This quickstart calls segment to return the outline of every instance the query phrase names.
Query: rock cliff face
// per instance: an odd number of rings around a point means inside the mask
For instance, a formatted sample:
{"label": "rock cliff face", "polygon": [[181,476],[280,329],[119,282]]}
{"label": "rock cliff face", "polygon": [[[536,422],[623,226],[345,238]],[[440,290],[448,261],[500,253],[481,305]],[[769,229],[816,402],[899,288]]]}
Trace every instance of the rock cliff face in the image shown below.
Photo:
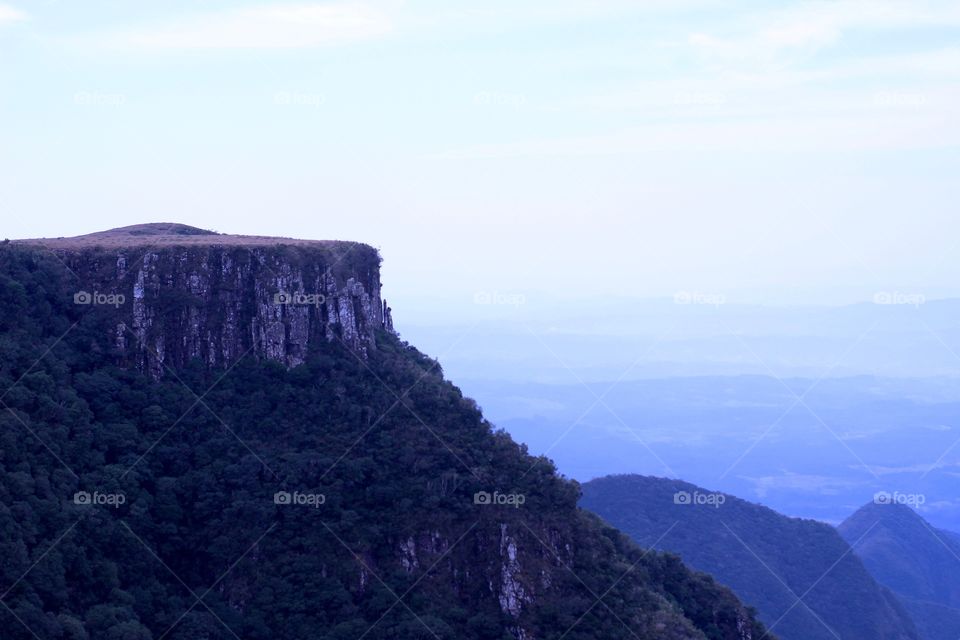
{"label": "rock cliff face", "polygon": [[382,299],[379,272],[380,256],[374,248],[360,243],[303,241],[286,239],[222,235],[186,226],[160,223],[134,226],[75,238],[27,240],[19,243],[40,245],[55,253],[76,280],[75,303],[90,305],[92,313],[109,315],[118,362],[161,377],[167,367],[177,368],[196,358],[213,367],[227,367],[248,354],[294,366],[303,363],[311,346],[319,340],[340,340],[362,358],[376,346],[376,330],[392,330],[390,311]]}

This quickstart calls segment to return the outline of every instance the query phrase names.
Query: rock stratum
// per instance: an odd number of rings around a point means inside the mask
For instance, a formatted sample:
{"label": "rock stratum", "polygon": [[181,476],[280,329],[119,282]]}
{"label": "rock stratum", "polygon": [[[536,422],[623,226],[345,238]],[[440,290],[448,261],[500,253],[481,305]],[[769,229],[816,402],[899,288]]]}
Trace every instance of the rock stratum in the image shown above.
{"label": "rock stratum", "polygon": [[389,308],[381,298],[380,257],[376,249],[361,243],[218,234],[182,224],[154,223],[126,227],[72,238],[17,240],[16,244],[42,248],[55,254],[76,283],[75,303],[102,306],[101,312],[112,308],[115,358],[159,378],[167,367],[181,367],[194,358],[214,367],[227,367],[248,353],[291,366],[303,364],[312,346],[321,340],[341,340],[352,350],[363,356],[376,346],[377,330],[393,331]]}

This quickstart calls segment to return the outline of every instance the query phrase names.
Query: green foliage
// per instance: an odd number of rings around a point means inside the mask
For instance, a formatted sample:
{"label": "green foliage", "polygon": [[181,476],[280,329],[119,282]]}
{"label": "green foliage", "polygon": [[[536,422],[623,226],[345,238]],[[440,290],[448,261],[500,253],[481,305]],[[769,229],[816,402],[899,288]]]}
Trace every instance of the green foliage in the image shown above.
{"label": "green foliage", "polygon": [[[521,626],[536,638],[605,639],[625,637],[738,639],[740,626],[762,631],[728,591],[688,571],[673,558],[645,552],[577,508],[579,486],[560,478],[550,462],[535,458],[484,420],[474,403],[443,378],[436,363],[386,333],[367,362],[330,342],[295,370],[246,357],[225,373],[196,363],[156,381],[118,364],[112,355],[110,318],[93,307],[72,305],[70,285],[55,258],[17,249],[2,249],[0,255],[0,390],[5,390],[0,425],[0,586],[4,591],[0,613],[4,639],[53,638],[84,640],[212,639],[445,639],[506,640]],[[520,492],[527,499],[521,508],[473,504],[476,491]],[[275,492],[324,495],[318,506],[275,503]],[[518,616],[505,611],[500,598],[512,583],[521,605]],[[114,504],[77,504],[77,492],[114,497]]]}

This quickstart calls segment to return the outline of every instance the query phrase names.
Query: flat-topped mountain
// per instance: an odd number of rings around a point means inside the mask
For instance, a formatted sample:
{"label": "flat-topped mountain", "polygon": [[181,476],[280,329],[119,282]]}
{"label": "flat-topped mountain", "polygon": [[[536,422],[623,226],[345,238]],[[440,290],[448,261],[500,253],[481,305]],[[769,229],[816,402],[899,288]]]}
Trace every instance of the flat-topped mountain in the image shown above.
{"label": "flat-topped mountain", "polygon": [[12,240],[12,242],[22,244],[37,244],[53,249],[76,249],[86,247],[101,247],[108,248],[146,246],[163,246],[176,245],[181,246],[214,245],[247,246],[305,245],[348,248],[362,243],[327,240],[312,240],[281,237],[224,234],[179,223],[147,223],[133,225],[72,237],[42,238]]}
{"label": "flat-topped mountain", "polygon": [[378,330],[393,331],[390,311],[381,296],[380,257],[376,249],[361,243],[220,234],[180,224],[156,223],[130,226],[71,238],[16,240],[6,246],[29,251],[38,246],[55,255],[67,278],[59,282],[71,294],[87,322],[97,319],[113,341],[109,349],[118,364],[135,367],[159,378],[168,366],[182,366],[194,359],[213,367],[226,367],[248,354],[294,366],[302,363],[319,341],[341,340],[361,357],[376,346]]}
{"label": "flat-topped mountain", "polygon": [[577,506],[579,488],[486,421],[475,404],[442,376],[439,364],[402,342],[379,312],[379,255],[362,244],[336,256],[325,243],[229,245],[219,236],[186,228],[181,235],[203,243],[97,242],[53,248],[27,243],[0,244],[0,535],[3,639],[87,640],[556,640],[757,640],[771,637],[729,590],[686,568],[676,557],[645,551]]}

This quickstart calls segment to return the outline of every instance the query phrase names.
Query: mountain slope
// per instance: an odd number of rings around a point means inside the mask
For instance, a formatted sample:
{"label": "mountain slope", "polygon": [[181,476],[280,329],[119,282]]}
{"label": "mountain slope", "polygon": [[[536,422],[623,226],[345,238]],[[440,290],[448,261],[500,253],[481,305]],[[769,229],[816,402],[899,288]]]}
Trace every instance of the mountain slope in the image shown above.
{"label": "mountain slope", "polygon": [[837,528],[847,541],[858,541],[854,546],[854,550],[874,577],[897,594],[910,612],[924,640],[952,640],[960,636],[960,545],[955,534],[935,528],[909,507],[902,504],[883,504],[871,503],[858,510]]}
{"label": "mountain slope", "polygon": [[762,620],[776,633],[787,640],[826,640],[839,637],[845,640],[908,639],[917,638],[916,630],[898,601],[887,591],[878,585],[832,527],[815,521],[788,518],[769,509],[728,495],[713,493],[688,483],[660,478],[626,475],[601,478],[584,484],[581,505],[631,536],[637,543],[676,553],[691,567],[706,572],[733,589],[743,601],[756,607]]}
{"label": "mountain slope", "polygon": [[[486,422],[474,404],[443,378],[438,365],[398,339],[379,312],[379,274],[371,272],[371,250],[361,245],[301,245],[279,240],[246,241],[179,229],[167,234],[153,225],[134,229],[150,241],[129,240],[129,229],[75,242],[0,246],[0,549],[4,639],[53,638],[101,640],[447,638],[498,639],[512,638],[749,640],[765,632],[729,591],[669,556],[644,552],[622,535],[577,508],[578,488]],[[302,310],[275,298],[281,287],[294,294],[323,295]],[[80,290],[120,298],[74,298]]]}

